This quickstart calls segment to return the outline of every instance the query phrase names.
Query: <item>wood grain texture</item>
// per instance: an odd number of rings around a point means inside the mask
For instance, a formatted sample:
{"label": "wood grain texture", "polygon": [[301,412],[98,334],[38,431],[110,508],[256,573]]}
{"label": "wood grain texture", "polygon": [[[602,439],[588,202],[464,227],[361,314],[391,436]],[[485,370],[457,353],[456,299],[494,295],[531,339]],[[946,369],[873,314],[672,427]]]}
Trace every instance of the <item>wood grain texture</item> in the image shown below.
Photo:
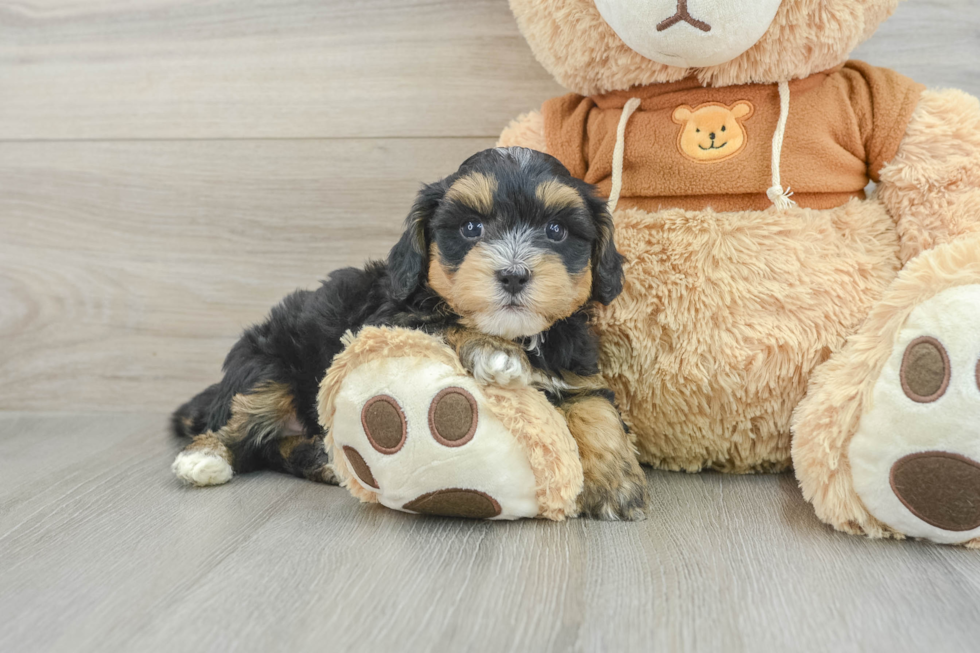
{"label": "wood grain texture", "polygon": [[471,153],[494,144],[486,139],[393,139],[383,140],[72,143],[9,143],[0,147],[0,375],[0,409],[83,410],[152,408],[166,411],[220,377],[220,362],[243,328],[263,318],[274,304],[297,287],[313,288],[332,270],[384,256],[397,240],[421,181],[434,181],[451,172]]}
{"label": "wood grain texture", "polygon": [[[563,91],[533,59],[503,0],[362,0],[358,2],[310,0],[142,0],[138,2],[49,0],[19,0],[0,7],[0,139],[263,138],[430,136],[495,136],[510,119]],[[903,3],[896,14],[856,56],[898,70],[927,84],[955,86],[980,95],[980,18],[970,0],[917,0]]]}
{"label": "wood grain texture", "polygon": [[980,556],[974,551],[913,542],[870,541],[833,532],[818,522],[790,476],[739,476],[650,473],[653,513],[643,523],[629,524],[588,521],[495,523],[411,516],[357,503],[343,490],[271,473],[244,475],[219,488],[192,489],[179,486],[167,468],[179,445],[166,435],[163,415],[8,415],[0,424],[0,651],[222,650],[359,651],[555,651],[710,650],[741,651],[974,650],[980,634]]}
{"label": "wood grain texture", "polygon": [[115,0],[19,0],[0,7],[0,139],[261,138],[423,136],[496,136],[511,118],[562,91],[535,62],[503,0],[330,0],[142,0],[134,3]]}
{"label": "wood grain texture", "polygon": [[980,97],[980,66],[975,65],[980,58],[980,6],[971,0],[903,0],[892,18],[884,23],[873,37],[854,52],[852,57],[879,66],[890,67],[932,88],[958,88]]}

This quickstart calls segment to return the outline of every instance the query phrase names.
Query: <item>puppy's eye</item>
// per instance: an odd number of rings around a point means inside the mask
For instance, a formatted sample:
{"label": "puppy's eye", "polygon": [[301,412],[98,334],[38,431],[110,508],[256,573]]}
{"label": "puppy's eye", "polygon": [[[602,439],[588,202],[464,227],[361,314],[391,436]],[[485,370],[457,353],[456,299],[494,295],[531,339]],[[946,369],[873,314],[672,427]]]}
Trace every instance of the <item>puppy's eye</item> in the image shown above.
{"label": "puppy's eye", "polygon": [[462,224],[460,231],[464,238],[471,239],[479,238],[483,232],[483,227],[482,222],[469,221]]}
{"label": "puppy's eye", "polygon": [[726,131],[726,126],[722,126],[721,131],[724,132]]}
{"label": "puppy's eye", "polygon": [[546,235],[548,239],[557,242],[563,241],[567,235],[567,229],[558,222],[552,221],[547,224],[546,229]]}
{"label": "puppy's eye", "polygon": [[698,128],[696,128],[696,133],[700,133],[700,129]]}

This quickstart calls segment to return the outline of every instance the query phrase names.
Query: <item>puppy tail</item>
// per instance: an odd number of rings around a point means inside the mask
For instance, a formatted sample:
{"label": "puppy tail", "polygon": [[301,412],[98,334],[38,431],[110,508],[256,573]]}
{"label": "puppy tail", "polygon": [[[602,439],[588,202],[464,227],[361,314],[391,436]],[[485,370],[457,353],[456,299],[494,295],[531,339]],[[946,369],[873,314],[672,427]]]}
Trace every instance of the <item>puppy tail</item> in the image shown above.
{"label": "puppy tail", "polygon": [[212,405],[219,392],[220,384],[214,384],[178,408],[172,415],[171,422],[174,434],[179,437],[193,437],[205,431]]}

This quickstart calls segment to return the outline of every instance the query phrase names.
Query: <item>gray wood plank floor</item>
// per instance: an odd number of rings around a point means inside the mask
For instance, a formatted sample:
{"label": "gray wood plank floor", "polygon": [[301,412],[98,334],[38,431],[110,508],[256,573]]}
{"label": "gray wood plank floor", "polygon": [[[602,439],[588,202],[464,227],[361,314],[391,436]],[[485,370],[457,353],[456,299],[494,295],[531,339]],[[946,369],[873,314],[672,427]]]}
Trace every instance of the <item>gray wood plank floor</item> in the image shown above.
{"label": "gray wood plank floor", "polygon": [[631,524],[588,521],[496,523],[417,517],[359,504],[343,490],[271,473],[246,474],[219,488],[191,489],[178,486],[165,465],[178,446],[165,432],[165,415],[63,415],[7,414],[0,423],[0,651],[129,651],[214,650],[366,651],[887,650],[975,650],[980,637],[980,558],[975,552],[920,543],[869,541],[833,532],[818,522],[790,476],[649,473],[654,505],[647,521]]}
{"label": "gray wood plank floor", "polygon": [[[178,444],[167,435],[165,411],[217,378],[222,357],[238,333],[290,289],[312,286],[330,270],[384,254],[394,241],[417,186],[452,171],[468,155],[491,144],[509,119],[564,91],[533,60],[503,0],[18,0],[0,3],[0,651],[289,650],[293,651],[976,650],[980,635],[980,553],[913,542],[873,542],[832,532],[817,521],[790,476],[736,477],[650,473],[654,502],[649,520],[638,524],[524,522],[511,524],[418,518],[358,504],[342,490],[273,474],[246,475],[223,487],[197,491],[178,486],[167,469]],[[909,0],[855,57],[896,69],[931,86],[955,86],[980,96],[980,6],[970,0]]]}

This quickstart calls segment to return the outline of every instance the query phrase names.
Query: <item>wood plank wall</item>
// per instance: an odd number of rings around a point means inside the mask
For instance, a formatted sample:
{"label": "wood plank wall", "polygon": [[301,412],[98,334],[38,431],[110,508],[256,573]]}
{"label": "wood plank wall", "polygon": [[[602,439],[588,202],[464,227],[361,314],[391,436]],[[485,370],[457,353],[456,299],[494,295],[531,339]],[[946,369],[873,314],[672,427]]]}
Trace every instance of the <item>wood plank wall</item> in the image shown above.
{"label": "wood plank wall", "polygon": [[[259,319],[281,295],[298,287],[310,288],[330,270],[384,255],[396,238],[417,186],[451,172],[465,156],[490,145],[508,120],[563,91],[534,60],[503,0],[19,0],[0,4],[0,410],[166,410],[218,377],[221,359],[242,328]],[[980,11],[968,0],[909,1],[855,56],[898,70],[933,86],[956,86],[980,95]]]}

